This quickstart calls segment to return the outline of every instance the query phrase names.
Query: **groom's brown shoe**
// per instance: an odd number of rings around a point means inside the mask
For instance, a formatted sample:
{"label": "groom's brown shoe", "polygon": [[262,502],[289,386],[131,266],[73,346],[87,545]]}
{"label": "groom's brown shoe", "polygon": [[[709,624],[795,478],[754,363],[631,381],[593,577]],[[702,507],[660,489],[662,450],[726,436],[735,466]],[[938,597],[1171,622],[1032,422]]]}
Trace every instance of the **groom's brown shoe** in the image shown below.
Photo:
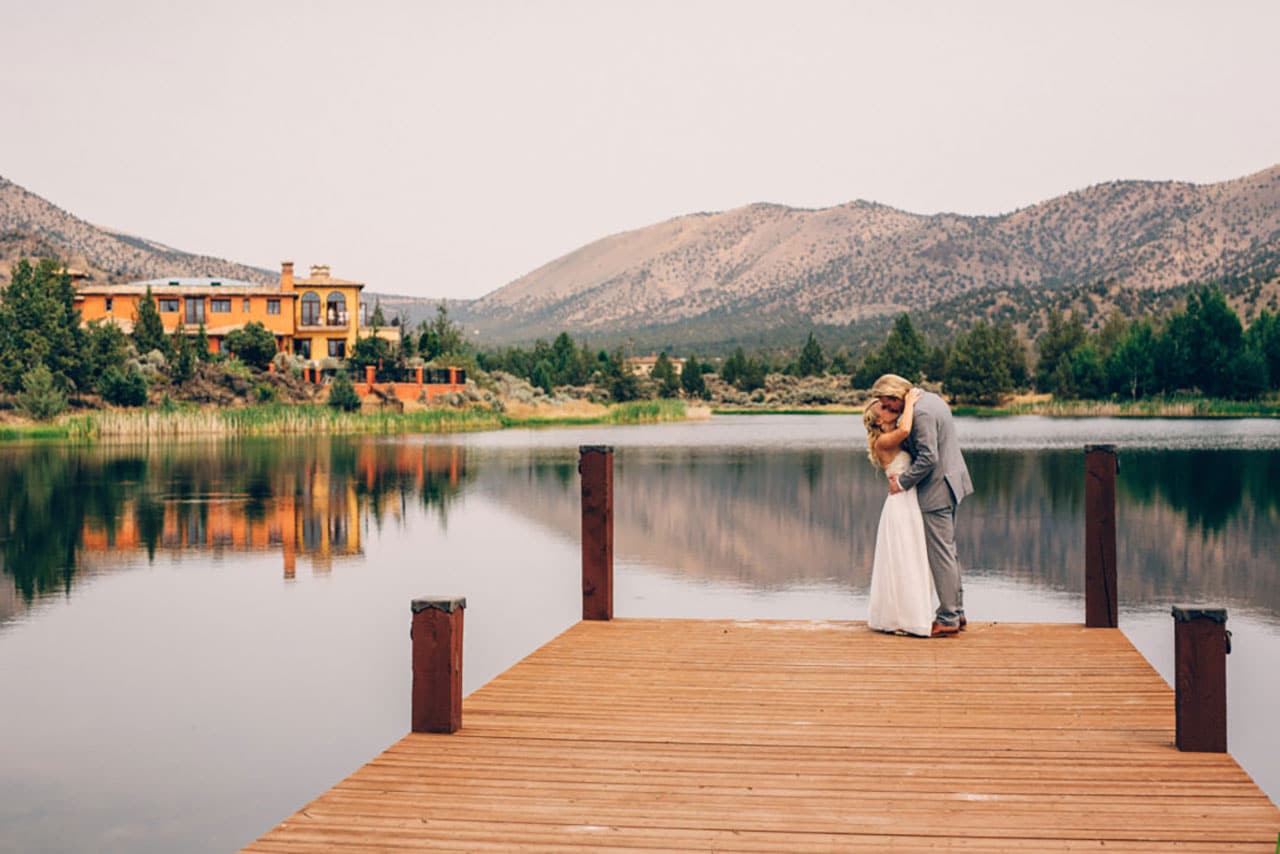
{"label": "groom's brown shoe", "polygon": [[960,630],[960,626],[949,626],[936,621],[932,623],[930,637],[949,637],[957,635]]}
{"label": "groom's brown shoe", "polygon": [[958,627],[959,631],[965,631],[968,623],[967,618],[962,614],[959,619]]}

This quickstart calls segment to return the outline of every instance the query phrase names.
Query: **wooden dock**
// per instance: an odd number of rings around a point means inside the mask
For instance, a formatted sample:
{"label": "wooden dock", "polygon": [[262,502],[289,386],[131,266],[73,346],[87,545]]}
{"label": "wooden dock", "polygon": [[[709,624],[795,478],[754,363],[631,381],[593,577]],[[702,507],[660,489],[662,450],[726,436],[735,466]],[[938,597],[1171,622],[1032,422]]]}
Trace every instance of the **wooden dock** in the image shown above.
{"label": "wooden dock", "polygon": [[973,624],[957,638],[924,640],[878,634],[859,623],[618,619],[580,622],[464,700],[462,728],[453,734],[411,734],[244,850],[252,852],[443,850],[528,850],[919,851],[1276,851],[1280,812],[1227,753],[1180,752],[1175,746],[1175,694],[1118,629],[1049,624]]}

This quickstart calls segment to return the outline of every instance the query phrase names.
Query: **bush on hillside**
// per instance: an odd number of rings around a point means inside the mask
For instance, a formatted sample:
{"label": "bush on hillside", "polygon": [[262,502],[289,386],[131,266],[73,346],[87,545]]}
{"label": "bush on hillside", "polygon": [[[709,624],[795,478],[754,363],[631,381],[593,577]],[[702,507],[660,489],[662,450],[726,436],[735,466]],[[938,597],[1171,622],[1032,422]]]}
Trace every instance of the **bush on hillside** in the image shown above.
{"label": "bush on hillside", "polygon": [[16,395],[16,402],[18,409],[31,418],[38,421],[49,420],[65,411],[67,407],[66,397],[55,385],[53,375],[47,366],[40,364],[23,374],[22,378],[23,390]]}
{"label": "bush on hillside", "polygon": [[98,381],[97,388],[98,392],[106,402],[116,406],[135,407],[146,405],[148,387],[146,379],[138,370],[122,370],[114,366],[106,369]]}
{"label": "bush on hillside", "polygon": [[329,387],[329,395],[328,402],[330,406],[343,411],[352,412],[360,409],[361,401],[348,374],[344,371],[338,371]]}

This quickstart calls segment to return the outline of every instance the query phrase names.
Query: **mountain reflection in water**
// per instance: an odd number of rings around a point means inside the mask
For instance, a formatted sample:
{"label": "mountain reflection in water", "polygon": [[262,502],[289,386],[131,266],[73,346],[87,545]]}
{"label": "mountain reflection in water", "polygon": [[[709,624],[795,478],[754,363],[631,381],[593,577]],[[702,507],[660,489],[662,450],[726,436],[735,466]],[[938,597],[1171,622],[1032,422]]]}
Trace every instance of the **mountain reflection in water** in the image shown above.
{"label": "mountain reflection in water", "polygon": [[[857,452],[799,451],[724,453],[706,449],[626,449],[615,462],[615,546],[617,554],[696,579],[731,581],[763,589],[829,581],[863,592],[868,587],[876,526],[886,491],[883,480]],[[1273,451],[1122,451],[1117,501],[1121,603],[1130,606],[1188,600],[1241,604],[1280,616],[1280,583],[1272,557],[1279,549],[1280,453]],[[977,490],[960,508],[957,543],[966,572],[996,575],[1074,594],[1083,591],[1084,543],[1084,460],[1082,451],[970,451],[966,455]],[[475,484],[511,509],[573,537],[579,526],[578,488],[571,460],[519,460],[523,478],[501,470],[500,457],[483,465]]]}
{"label": "mountain reflection in water", "polygon": [[[448,444],[392,440],[265,440],[142,447],[9,447],[0,452],[0,560],[16,594],[0,598],[0,620],[41,595],[70,592],[77,578],[144,555],[279,551],[283,576],[293,578],[299,556],[316,572],[327,572],[334,561],[361,557],[365,527],[401,517],[408,501],[432,510],[446,526],[450,503],[470,488],[568,538],[576,538],[580,522],[576,454],[567,449],[512,453]],[[728,581],[765,590],[808,583],[834,583],[860,592],[866,589],[884,482],[857,448],[813,449],[621,448],[615,466],[615,541],[618,558],[639,561],[689,578]],[[1186,599],[1241,604],[1280,615],[1280,581],[1271,556],[1280,551],[1280,452],[1272,450],[1122,450],[1117,495],[1121,600],[1126,606]],[[1081,451],[968,451],[976,492],[960,510],[958,545],[967,573],[990,574],[1071,593],[1082,590],[1084,478]]]}

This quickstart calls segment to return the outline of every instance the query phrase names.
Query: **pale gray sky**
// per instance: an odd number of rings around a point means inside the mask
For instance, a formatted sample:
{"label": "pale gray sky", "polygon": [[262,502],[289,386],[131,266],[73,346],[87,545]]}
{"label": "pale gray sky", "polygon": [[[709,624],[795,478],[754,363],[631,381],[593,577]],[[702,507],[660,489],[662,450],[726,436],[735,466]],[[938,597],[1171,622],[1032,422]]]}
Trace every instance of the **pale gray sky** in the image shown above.
{"label": "pale gray sky", "polygon": [[86,219],[193,251],[277,269],[279,260],[331,264],[334,275],[364,280],[372,289],[426,296],[477,297],[591,240],[691,212],[726,209],[758,201],[817,208],[862,198],[921,213],[999,214],[1102,181],[1126,178],[1215,182],[1280,163],[1279,2],[1067,2],[657,2],[401,2],[0,0],[0,174]]}

